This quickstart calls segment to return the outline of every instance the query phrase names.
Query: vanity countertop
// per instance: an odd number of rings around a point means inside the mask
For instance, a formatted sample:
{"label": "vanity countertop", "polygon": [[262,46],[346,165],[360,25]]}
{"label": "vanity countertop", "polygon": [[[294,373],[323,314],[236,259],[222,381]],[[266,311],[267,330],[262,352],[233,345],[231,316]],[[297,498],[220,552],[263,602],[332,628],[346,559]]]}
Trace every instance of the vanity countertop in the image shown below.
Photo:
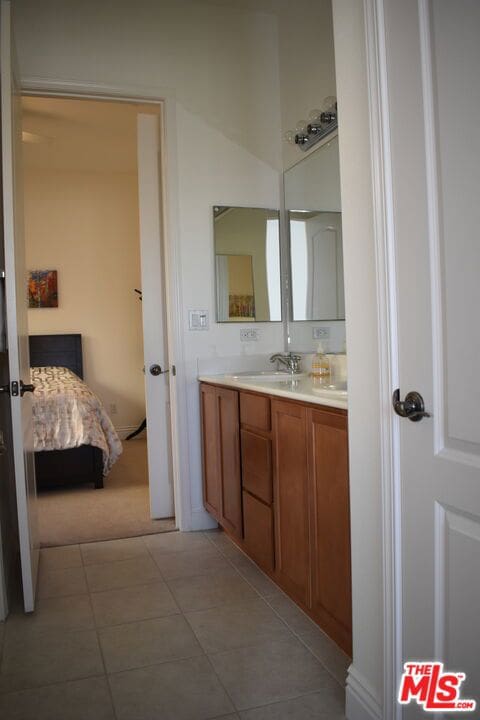
{"label": "vanity countertop", "polygon": [[205,375],[198,376],[198,381],[232,388],[259,392],[270,395],[283,397],[291,400],[295,400],[348,410],[348,396],[345,390],[322,388],[315,385],[312,378],[305,376],[292,380],[289,375],[283,380],[268,381],[262,378],[248,378],[233,374]]}

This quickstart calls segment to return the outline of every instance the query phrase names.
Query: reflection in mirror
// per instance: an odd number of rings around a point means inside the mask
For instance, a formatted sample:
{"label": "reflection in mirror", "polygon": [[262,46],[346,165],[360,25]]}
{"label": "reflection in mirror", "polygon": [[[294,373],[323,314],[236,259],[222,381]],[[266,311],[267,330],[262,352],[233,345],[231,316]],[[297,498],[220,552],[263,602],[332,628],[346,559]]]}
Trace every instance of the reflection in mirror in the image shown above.
{"label": "reflection in mirror", "polygon": [[345,319],[344,301],[343,256],[341,225],[341,213],[297,211],[289,211],[292,312],[294,321],[302,321],[315,319],[330,320]]}
{"label": "reflection in mirror", "polygon": [[281,321],[281,297],[279,219],[278,210],[217,206],[213,208],[214,222],[214,236],[216,279],[217,322]]}
{"label": "reflection in mirror", "polygon": [[338,136],[334,138],[285,172],[285,203],[289,218],[290,250],[290,263],[292,298],[291,319],[295,321],[339,320],[345,318],[344,297],[343,260],[338,143]]}

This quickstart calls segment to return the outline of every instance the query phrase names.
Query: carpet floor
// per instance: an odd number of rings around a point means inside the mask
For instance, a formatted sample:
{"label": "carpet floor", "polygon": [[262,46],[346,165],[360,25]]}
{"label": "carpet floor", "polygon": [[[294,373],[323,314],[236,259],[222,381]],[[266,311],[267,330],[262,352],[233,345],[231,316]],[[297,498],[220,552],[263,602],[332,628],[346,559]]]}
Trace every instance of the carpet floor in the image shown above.
{"label": "carpet floor", "polygon": [[145,438],[137,438],[123,443],[123,453],[104,481],[104,489],[95,489],[90,485],[81,485],[40,491],[38,497],[39,533],[41,547],[57,546],[137,536],[175,530],[175,519],[150,520],[147,464],[147,444]]}

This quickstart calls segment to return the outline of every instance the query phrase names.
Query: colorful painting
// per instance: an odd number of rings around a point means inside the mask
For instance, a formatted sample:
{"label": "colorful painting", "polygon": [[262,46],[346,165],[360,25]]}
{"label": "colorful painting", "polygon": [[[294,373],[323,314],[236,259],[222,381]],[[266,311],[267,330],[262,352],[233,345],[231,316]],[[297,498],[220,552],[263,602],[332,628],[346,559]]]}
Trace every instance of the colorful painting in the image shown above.
{"label": "colorful painting", "polygon": [[28,302],[29,308],[54,308],[58,307],[57,274],[57,270],[35,270],[29,272],[28,287]]}
{"label": "colorful painting", "polygon": [[229,314],[230,318],[244,318],[255,319],[255,308],[254,295],[229,295]]}

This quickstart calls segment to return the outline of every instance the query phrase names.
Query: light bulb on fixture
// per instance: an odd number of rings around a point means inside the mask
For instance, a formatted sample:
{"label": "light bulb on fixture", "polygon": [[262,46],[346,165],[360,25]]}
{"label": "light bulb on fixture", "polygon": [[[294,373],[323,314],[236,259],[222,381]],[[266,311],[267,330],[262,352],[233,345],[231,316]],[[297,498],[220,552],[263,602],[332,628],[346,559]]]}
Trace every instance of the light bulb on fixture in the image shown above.
{"label": "light bulb on fixture", "polygon": [[284,140],[287,142],[291,144],[295,144],[295,132],[294,132],[290,130],[284,133]]}
{"label": "light bulb on fixture", "polygon": [[308,117],[310,122],[313,123],[319,118],[321,114],[321,110],[319,109],[312,109],[309,114]]}
{"label": "light bulb on fixture", "polygon": [[325,97],[322,103],[322,111],[326,111],[330,110],[334,107],[335,107],[337,101],[335,96],[329,96]]}
{"label": "light bulb on fixture", "polygon": [[305,132],[306,130],[307,124],[305,120],[299,120],[296,125],[296,128],[297,132],[301,134]]}

